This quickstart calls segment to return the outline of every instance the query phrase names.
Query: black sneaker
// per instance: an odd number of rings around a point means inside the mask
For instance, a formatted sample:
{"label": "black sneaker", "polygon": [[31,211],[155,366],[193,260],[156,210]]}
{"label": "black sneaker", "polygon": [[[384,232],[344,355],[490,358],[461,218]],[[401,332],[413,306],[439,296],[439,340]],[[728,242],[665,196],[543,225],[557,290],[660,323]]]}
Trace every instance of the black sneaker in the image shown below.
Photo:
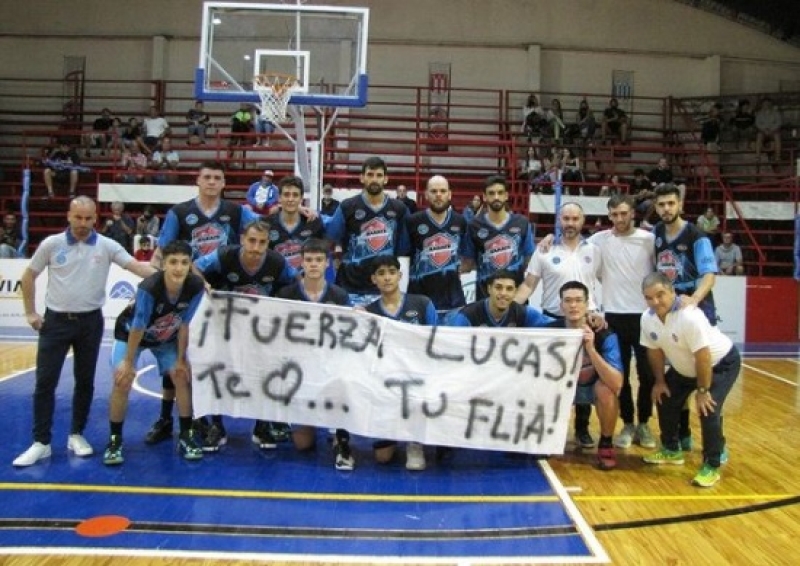
{"label": "black sneaker", "polygon": [[595,441],[587,430],[583,430],[581,431],[576,431],[575,436],[576,443],[582,448],[591,448],[595,446]]}
{"label": "black sneaker", "polygon": [[170,440],[172,438],[173,428],[173,419],[170,417],[161,417],[155,422],[147,433],[144,441],[148,444],[156,444],[166,440]]}
{"label": "black sneaker", "polygon": [[288,442],[291,438],[291,426],[287,423],[269,422],[270,432],[272,436],[276,442]]}
{"label": "black sneaker", "polygon": [[339,441],[334,445],[335,461],[335,469],[343,471],[352,471],[355,466],[355,460],[352,454],[349,441]]}
{"label": "black sneaker", "polygon": [[191,429],[180,433],[178,443],[178,450],[185,460],[199,460],[203,458],[203,451],[198,437],[195,430]]}
{"label": "black sneaker", "polygon": [[219,448],[227,443],[227,434],[223,425],[215,423],[212,423],[208,429],[203,439],[202,448],[204,452],[215,452],[219,450]]}
{"label": "black sneaker", "polygon": [[271,432],[269,423],[264,421],[256,421],[256,422],[251,439],[253,443],[257,445],[262,449],[274,449],[277,447],[277,443]]}

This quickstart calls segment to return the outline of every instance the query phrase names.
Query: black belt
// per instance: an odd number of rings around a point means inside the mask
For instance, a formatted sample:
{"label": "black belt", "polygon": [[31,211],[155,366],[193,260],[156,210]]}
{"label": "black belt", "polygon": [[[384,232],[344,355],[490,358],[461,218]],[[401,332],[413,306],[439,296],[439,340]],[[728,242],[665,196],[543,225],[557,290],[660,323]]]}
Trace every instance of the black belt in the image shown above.
{"label": "black belt", "polygon": [[101,309],[96,309],[91,311],[77,312],[61,312],[48,309],[45,315],[50,315],[55,317],[66,320],[77,320],[88,317],[95,316],[100,313],[101,313]]}

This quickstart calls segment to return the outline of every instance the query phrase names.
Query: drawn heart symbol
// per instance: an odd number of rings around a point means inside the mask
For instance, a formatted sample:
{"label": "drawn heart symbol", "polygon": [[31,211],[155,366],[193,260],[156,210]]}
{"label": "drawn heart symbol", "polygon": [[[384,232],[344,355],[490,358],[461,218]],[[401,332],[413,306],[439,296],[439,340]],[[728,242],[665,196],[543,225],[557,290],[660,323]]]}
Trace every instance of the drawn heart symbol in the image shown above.
{"label": "drawn heart symbol", "polygon": [[270,399],[288,406],[301,385],[303,377],[302,368],[295,362],[289,361],[284,363],[281,368],[266,375],[262,387],[265,395]]}

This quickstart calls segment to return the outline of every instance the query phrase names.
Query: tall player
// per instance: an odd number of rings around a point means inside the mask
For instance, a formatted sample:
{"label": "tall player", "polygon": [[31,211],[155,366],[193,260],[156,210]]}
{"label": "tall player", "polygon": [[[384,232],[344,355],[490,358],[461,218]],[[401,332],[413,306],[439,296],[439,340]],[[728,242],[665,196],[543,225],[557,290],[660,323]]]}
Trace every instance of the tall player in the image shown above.
{"label": "tall player", "polygon": [[470,241],[467,236],[467,221],[451,207],[451,191],[447,179],[437,174],[428,180],[426,188],[426,197],[430,208],[411,215],[406,222],[411,248],[410,270],[408,292],[414,294],[421,294],[430,298],[437,310],[439,322],[443,321],[446,313],[466,305],[465,297],[460,278],[462,259],[471,257]]}
{"label": "tall player", "polygon": [[386,164],[380,157],[370,157],[364,161],[360,178],[363,187],[361,194],[344,200],[337,209],[326,228],[329,238],[342,248],[341,264],[337,273],[336,282],[348,291],[352,303],[357,306],[363,306],[377,299],[379,291],[371,279],[370,263],[374,258],[382,256],[406,256],[410,253],[405,221],[408,211],[403,203],[386,195],[384,189],[388,180]]}
{"label": "tall player", "polygon": [[[305,241],[301,250],[302,279],[281,289],[276,296],[284,299],[346,306],[350,305],[348,294],[343,288],[326,282],[325,275],[329,262],[328,256],[329,246],[326,241],[311,238]],[[334,445],[335,459],[335,469],[349,471],[355,468],[355,460],[350,449],[350,435],[345,429],[336,429]],[[316,438],[315,426],[294,425],[292,429],[292,438],[297,450],[309,450],[314,446]]]}
{"label": "tall player", "polygon": [[[694,225],[681,218],[683,203],[679,187],[671,183],[658,185],[655,192],[655,209],[661,220],[654,228],[656,263],[656,269],[670,280],[676,293],[680,296],[682,306],[693,305],[699,307],[713,327],[717,321],[712,291],[718,270],[712,244]],[[682,450],[691,450],[692,444],[691,431],[689,427],[689,409],[685,408],[681,415],[680,428]]]}
{"label": "tall player", "polygon": [[[260,218],[256,213],[233,202],[222,199],[221,195],[225,185],[224,167],[219,161],[206,161],[201,163],[196,181],[198,189],[198,197],[175,205],[167,212],[158,241],[158,246],[150,263],[154,266],[160,268],[162,263],[161,250],[170,243],[176,240],[187,241],[193,250],[193,259],[211,253],[220,246],[235,243],[247,224]],[[174,385],[168,375],[162,375],[162,399],[160,416],[146,435],[145,443],[154,444],[171,438],[173,427],[172,411],[175,397]]]}
{"label": "tall player", "polygon": [[[296,278],[297,272],[291,267],[280,253],[268,249],[270,226],[266,220],[256,220],[247,225],[241,237],[240,245],[224,246],[196,260],[195,267],[212,287],[217,290],[264,296],[273,296],[283,286],[291,284]],[[209,452],[216,451],[227,442],[227,434],[221,415],[213,415],[211,425],[205,435],[203,450]],[[276,442],[269,422],[257,420],[252,435],[252,441],[263,449],[276,449]]]}
{"label": "tall player", "polygon": [[469,236],[473,250],[473,259],[477,265],[476,288],[476,298],[480,300],[487,297],[486,285],[490,276],[499,269],[512,272],[517,286],[524,281],[526,266],[535,249],[534,242],[534,228],[524,216],[508,212],[507,207],[509,195],[506,179],[501,176],[491,176],[486,181],[484,191],[485,212],[475,217],[469,225]]}

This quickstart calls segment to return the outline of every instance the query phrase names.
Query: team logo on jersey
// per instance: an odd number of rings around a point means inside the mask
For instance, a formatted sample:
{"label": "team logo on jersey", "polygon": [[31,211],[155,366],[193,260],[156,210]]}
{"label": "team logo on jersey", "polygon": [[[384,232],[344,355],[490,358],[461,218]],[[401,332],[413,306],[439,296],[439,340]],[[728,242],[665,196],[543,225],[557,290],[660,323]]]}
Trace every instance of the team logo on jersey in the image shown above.
{"label": "team logo on jersey", "polygon": [[507,267],[511,262],[514,256],[515,245],[513,239],[504,234],[499,234],[486,242],[484,247],[485,251],[484,255],[487,256],[492,267],[496,269],[501,269]]}
{"label": "team logo on jersey", "polygon": [[360,209],[355,211],[354,216],[356,220],[362,220],[366,217],[366,212]]}
{"label": "team logo on jersey", "polygon": [[269,235],[269,240],[273,242],[278,240],[280,237],[279,231],[275,230],[270,230]]}
{"label": "team logo on jersey", "polygon": [[655,332],[651,332],[650,335],[651,340],[656,341],[657,341],[658,337],[657,333]]}
{"label": "team logo on jersey", "polygon": [[361,231],[362,236],[368,248],[373,252],[377,252],[384,249],[390,241],[392,230],[390,225],[383,218],[377,217],[372,219],[363,225]]}
{"label": "team logo on jersey", "polygon": [[240,278],[238,274],[233,272],[229,272],[226,276],[226,277],[230,282],[234,283],[239,282]]}
{"label": "team logo on jersey", "polygon": [[522,231],[521,227],[513,226],[510,229],[509,227],[509,232],[514,234],[518,234]]}
{"label": "team logo on jersey", "polygon": [[687,251],[688,250],[688,246],[684,244],[678,244],[676,247],[678,251],[683,253]]}
{"label": "team logo on jersey", "polygon": [[668,249],[658,254],[657,263],[657,271],[662,273],[671,281],[676,281],[682,273],[682,265],[681,258],[672,251]]}
{"label": "team logo on jersey", "polygon": [[300,232],[300,237],[305,239],[309,238],[312,234],[313,233],[312,230],[308,229],[307,229]]}
{"label": "team logo on jersey", "polygon": [[442,268],[448,264],[452,258],[453,250],[456,247],[454,238],[442,233],[437,233],[423,241],[423,248],[431,263],[438,268]]}
{"label": "team logo on jersey", "polygon": [[209,223],[192,230],[191,235],[191,239],[193,246],[201,256],[212,252],[227,242],[227,235],[223,227],[215,223]]}
{"label": "team logo on jersey", "polygon": [[418,234],[423,235],[423,236],[429,233],[430,229],[427,225],[423,224],[419,224],[421,225],[418,225],[417,230]]}
{"label": "team logo on jersey", "polygon": [[198,219],[199,220],[197,215],[192,213],[186,216],[185,221],[187,225],[192,226],[198,223]]}
{"label": "team logo on jersey", "polygon": [[481,228],[477,233],[478,238],[483,239],[485,239],[488,235],[488,230],[484,228]]}
{"label": "team logo on jersey", "polygon": [[294,268],[299,268],[302,263],[302,244],[297,241],[288,241],[278,245],[273,249],[282,255],[290,266]]}
{"label": "team logo on jersey", "polygon": [[62,265],[66,263],[67,259],[68,249],[64,248],[60,248],[57,252],[55,256],[55,263],[58,265]]}
{"label": "team logo on jersey", "polygon": [[228,215],[223,215],[219,217],[219,221],[223,223],[229,223],[231,219],[232,218]]}
{"label": "team logo on jersey", "polygon": [[148,337],[152,340],[163,343],[168,341],[173,337],[180,327],[182,320],[180,316],[173,312],[171,312],[161,317],[156,319],[147,331]]}
{"label": "team logo on jersey", "polygon": [[558,265],[560,262],[561,264],[561,258],[557,256],[555,256],[552,258],[552,262],[554,265]]}

